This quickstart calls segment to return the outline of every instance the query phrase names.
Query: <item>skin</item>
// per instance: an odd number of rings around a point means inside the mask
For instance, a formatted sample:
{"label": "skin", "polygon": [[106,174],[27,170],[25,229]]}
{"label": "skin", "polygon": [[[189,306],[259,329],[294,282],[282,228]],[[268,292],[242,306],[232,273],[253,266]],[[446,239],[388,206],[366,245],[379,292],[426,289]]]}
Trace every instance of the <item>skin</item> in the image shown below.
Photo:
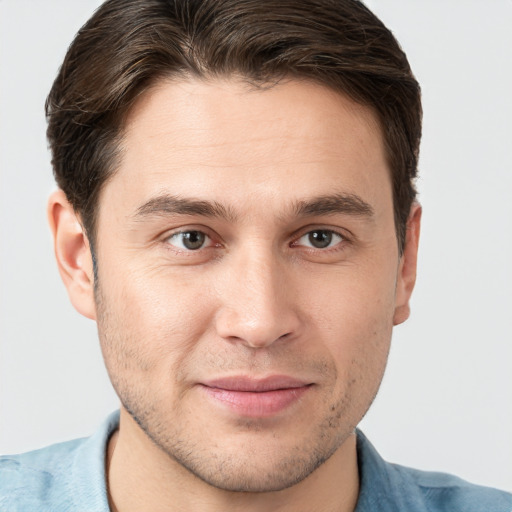
{"label": "skin", "polygon": [[[109,444],[108,481],[112,509],[122,511],[353,511],[359,487],[354,429],[368,409],[380,385],[388,355],[393,326],[409,317],[409,299],[414,285],[421,209],[415,204],[411,210],[404,253],[398,251],[393,215],[392,188],[380,126],[372,111],[320,85],[292,80],[258,91],[237,80],[160,82],[138,100],[126,123],[120,167],[101,192],[96,245],[99,278],[94,282],[89,244],[78,219],[60,190],[50,198],[49,213],[60,271],[74,305],[83,315],[96,320],[106,367],[122,403],[120,428]],[[308,384],[306,391],[290,405],[269,414],[242,414],[204,393],[206,381],[235,376],[259,379],[282,374]],[[176,212],[176,199],[208,202],[215,207],[205,211]],[[186,249],[182,233],[194,231],[207,235],[198,250]],[[312,233],[331,240],[326,247],[315,247]]]}

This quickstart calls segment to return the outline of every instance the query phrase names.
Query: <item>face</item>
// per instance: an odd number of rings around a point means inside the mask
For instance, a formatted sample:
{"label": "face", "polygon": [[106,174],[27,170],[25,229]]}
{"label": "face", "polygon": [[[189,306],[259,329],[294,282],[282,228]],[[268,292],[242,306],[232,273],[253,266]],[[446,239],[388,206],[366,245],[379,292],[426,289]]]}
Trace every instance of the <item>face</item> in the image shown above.
{"label": "face", "polygon": [[141,98],[128,119],[119,170],[103,189],[100,200],[96,249],[99,276],[96,285],[96,316],[103,353],[111,380],[134,425],[165,455],[211,485],[228,490],[265,491],[284,489],[302,480],[340,449],[373,401],[384,371],[396,313],[408,298],[401,291],[403,262],[397,251],[390,176],[379,126],[371,111],[319,85],[295,81],[283,82],[267,90],[256,90],[235,81],[160,83]]}

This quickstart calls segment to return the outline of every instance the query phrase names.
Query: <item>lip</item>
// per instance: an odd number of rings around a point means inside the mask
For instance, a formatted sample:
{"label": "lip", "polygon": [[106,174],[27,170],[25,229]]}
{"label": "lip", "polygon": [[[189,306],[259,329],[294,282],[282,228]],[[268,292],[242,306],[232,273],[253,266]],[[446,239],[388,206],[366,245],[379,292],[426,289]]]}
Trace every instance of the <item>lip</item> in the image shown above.
{"label": "lip", "polygon": [[220,406],[225,407],[239,415],[250,417],[266,417],[274,415],[286,409],[296,402],[311,388],[312,384],[292,377],[280,375],[275,375],[263,378],[254,378],[243,376],[236,376],[211,380],[200,383],[201,388],[207,397]]}

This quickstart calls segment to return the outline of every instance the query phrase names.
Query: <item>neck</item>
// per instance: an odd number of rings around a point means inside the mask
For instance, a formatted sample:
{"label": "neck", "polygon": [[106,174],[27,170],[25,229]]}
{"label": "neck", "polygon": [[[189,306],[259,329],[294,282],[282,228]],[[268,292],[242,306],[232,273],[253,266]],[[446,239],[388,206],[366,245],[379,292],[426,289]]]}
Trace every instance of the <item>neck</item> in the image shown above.
{"label": "neck", "polygon": [[158,448],[135,423],[126,412],[122,410],[119,430],[110,438],[107,455],[107,466],[109,501],[112,512],[240,512],[310,512],[318,509],[324,512],[354,512],[359,489],[355,434],[351,435],[326,462],[298,484],[280,491],[256,493],[232,492],[216,488],[198,478]]}

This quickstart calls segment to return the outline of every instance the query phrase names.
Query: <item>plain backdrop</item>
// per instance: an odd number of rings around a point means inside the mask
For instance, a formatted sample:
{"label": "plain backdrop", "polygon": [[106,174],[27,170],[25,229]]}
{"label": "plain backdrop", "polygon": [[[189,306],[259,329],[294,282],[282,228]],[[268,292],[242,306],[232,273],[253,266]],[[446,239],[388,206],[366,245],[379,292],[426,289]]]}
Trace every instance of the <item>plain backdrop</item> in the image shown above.
{"label": "plain backdrop", "polygon": [[[383,456],[391,461],[420,468],[453,472],[471,481],[512,490],[512,135],[512,0],[374,0],[367,3],[393,31],[404,48],[423,89],[425,111],[419,187],[424,213],[418,281],[409,322],[395,330],[389,365],[378,399],[361,425]],[[102,363],[94,323],[79,316],[70,306],[54,262],[50,234],[46,225],[45,202],[54,185],[45,137],[44,101],[71,38],[100,3],[93,0],[0,0],[0,245],[0,453],[17,452],[92,433],[106,414],[118,406]]]}

